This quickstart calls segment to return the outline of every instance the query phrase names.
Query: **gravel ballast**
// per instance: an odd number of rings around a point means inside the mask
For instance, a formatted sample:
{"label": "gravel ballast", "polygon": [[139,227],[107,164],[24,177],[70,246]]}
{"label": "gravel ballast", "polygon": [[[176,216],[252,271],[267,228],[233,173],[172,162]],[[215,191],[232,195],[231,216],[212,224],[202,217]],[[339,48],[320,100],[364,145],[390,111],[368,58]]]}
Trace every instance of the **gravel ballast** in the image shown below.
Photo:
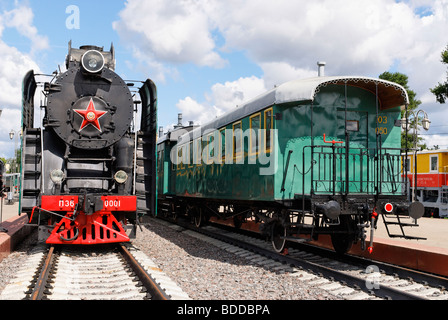
{"label": "gravel ballast", "polygon": [[[133,240],[133,245],[145,253],[158,265],[160,269],[183,289],[191,299],[198,300],[334,300],[342,298],[325,290],[301,280],[302,274],[294,272],[291,268],[286,267],[279,270],[266,266],[262,266],[248,258],[234,254],[182,232],[183,229],[174,229],[161,224],[156,220],[150,219],[141,232],[138,228],[137,238]],[[26,260],[30,249],[38,237],[33,233],[17,249],[0,263],[0,293],[22,264]]]}
{"label": "gravel ballast", "polygon": [[315,286],[311,286],[300,280],[296,273],[285,270],[275,271],[267,267],[260,266],[256,263],[210,244],[160,224],[156,221],[151,221],[142,232],[137,232],[137,238],[133,241],[134,245],[151,257],[167,275],[173,279],[192,299],[199,300],[332,300],[341,298]]}

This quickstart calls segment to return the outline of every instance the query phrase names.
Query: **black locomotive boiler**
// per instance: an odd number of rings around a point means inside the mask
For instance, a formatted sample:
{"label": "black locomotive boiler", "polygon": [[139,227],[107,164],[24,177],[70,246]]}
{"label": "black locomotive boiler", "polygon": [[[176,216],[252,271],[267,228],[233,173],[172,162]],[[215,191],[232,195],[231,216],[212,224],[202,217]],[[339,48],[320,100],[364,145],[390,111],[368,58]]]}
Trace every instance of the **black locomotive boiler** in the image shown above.
{"label": "black locomotive boiler", "polygon": [[[157,102],[155,84],[149,79],[143,82],[140,88],[134,90],[134,83],[125,82],[115,71],[115,58],[113,44],[109,52],[98,46],[83,46],[78,49],[72,48],[70,41],[66,64],[66,71],[53,73],[51,81],[38,81],[45,75],[35,75],[33,69],[27,73],[23,82],[23,103],[22,126],[23,133],[22,154],[22,174],[20,211],[28,214],[31,223],[39,225],[39,238],[51,244],[93,244],[129,241],[142,215],[155,212],[155,153]],[[38,121],[39,125],[35,127],[34,96],[38,89],[43,93],[42,114]],[[139,132],[137,114],[141,114]],[[136,111],[141,107],[141,113]]]}

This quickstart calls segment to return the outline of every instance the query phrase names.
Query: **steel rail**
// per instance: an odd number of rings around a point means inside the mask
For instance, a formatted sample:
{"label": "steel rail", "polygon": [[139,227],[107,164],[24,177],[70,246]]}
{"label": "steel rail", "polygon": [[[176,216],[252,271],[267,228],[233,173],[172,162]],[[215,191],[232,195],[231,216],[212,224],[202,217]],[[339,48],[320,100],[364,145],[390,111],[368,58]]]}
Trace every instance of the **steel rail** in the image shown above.
{"label": "steel rail", "polygon": [[[170,300],[171,298],[144,269],[141,264],[137,261],[129,251],[124,244],[119,243],[117,246],[120,252],[119,252],[138,279],[146,290],[147,296],[148,294],[152,300]],[[32,286],[26,293],[27,295],[25,299],[34,300],[43,300],[48,293],[47,287],[52,269],[56,259],[55,256],[55,246],[50,246],[49,250],[43,259],[41,265],[36,273],[35,280],[32,281]]]}
{"label": "steel rail", "polygon": [[177,221],[180,226],[219,240],[239,247],[267,257],[280,262],[309,271],[334,281],[338,281],[345,285],[367,293],[383,299],[392,300],[428,300],[427,298],[403,291],[384,285],[380,285],[378,289],[369,289],[366,285],[366,279],[351,275],[314,262],[299,258],[286,256],[267,249],[262,248],[255,245],[220,234],[219,234],[195,227],[188,223]]}
{"label": "steel rail", "polygon": [[448,278],[443,276],[424,272],[417,270],[411,269],[401,266],[366,258],[348,254],[343,256],[338,255],[329,249],[303,243],[297,243],[293,245],[298,249],[318,255],[327,257],[331,259],[338,260],[345,263],[358,265],[360,266],[367,267],[371,265],[375,265],[383,272],[387,274],[399,276],[400,278],[409,279],[416,282],[429,285],[433,287],[437,287],[444,290],[448,289]]}
{"label": "steel rail", "polygon": [[119,244],[118,246],[122,255],[126,261],[135,273],[139,280],[148,291],[150,293],[153,300],[170,300],[171,298],[157,283],[144,269],[141,265],[132,255],[129,251],[124,244]]}
{"label": "steel rail", "polygon": [[47,254],[44,262],[40,270],[39,275],[30,296],[30,300],[40,300],[44,299],[45,291],[49,275],[53,265],[54,259],[54,253],[55,247],[51,246]]}
{"label": "steel rail", "polygon": [[[398,276],[398,277],[433,287],[438,288],[443,291],[448,289],[448,277],[429,273],[418,270],[407,268],[403,266],[392,264],[363,257],[348,254],[344,255],[340,255],[329,249],[305,243],[295,243],[291,242],[290,246],[299,250],[307,252],[341,262],[342,263],[347,263],[353,265],[361,266],[364,268],[374,265],[383,273],[387,275]],[[249,231],[243,229],[235,230],[234,229],[221,224],[213,224],[214,226],[242,234],[251,237],[260,238],[259,234]]]}

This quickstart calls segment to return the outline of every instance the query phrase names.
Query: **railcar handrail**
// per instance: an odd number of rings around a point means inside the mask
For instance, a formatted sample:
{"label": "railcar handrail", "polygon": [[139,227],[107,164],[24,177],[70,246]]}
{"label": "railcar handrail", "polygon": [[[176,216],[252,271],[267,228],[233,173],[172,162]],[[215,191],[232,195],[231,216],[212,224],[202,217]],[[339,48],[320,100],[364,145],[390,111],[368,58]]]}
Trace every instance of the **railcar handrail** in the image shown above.
{"label": "railcar handrail", "polygon": [[[357,148],[351,147],[347,150],[345,146],[339,146],[332,144],[331,146],[325,145],[311,145],[303,147],[302,159],[303,169],[302,177],[303,197],[305,194],[316,195],[323,195],[327,194],[335,196],[338,195],[359,194],[374,195],[384,194],[401,195],[407,191],[405,187],[401,186],[405,184],[404,165],[403,156],[400,148]],[[304,164],[310,162],[314,163],[312,170],[305,171]],[[309,186],[309,190],[306,190],[306,186]]]}

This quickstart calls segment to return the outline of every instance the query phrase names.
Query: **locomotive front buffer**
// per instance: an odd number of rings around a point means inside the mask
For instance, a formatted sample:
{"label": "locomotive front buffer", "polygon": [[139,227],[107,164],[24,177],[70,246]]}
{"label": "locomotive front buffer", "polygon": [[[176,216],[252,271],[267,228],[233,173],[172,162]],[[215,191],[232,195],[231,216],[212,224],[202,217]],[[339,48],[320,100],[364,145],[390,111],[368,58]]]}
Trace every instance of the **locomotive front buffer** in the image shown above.
{"label": "locomotive front buffer", "polygon": [[128,242],[131,238],[135,237],[136,226],[132,225],[128,226],[124,223],[119,222],[116,217],[122,216],[127,213],[136,211],[137,200],[136,196],[100,196],[92,194],[86,194],[82,196],[42,196],[42,207],[47,208],[34,207],[30,219],[30,223],[37,210],[39,215],[43,213],[62,218],[55,226],[51,226],[39,225],[39,239],[46,239],[46,243],[51,244],[80,244],[82,245],[121,242]]}

